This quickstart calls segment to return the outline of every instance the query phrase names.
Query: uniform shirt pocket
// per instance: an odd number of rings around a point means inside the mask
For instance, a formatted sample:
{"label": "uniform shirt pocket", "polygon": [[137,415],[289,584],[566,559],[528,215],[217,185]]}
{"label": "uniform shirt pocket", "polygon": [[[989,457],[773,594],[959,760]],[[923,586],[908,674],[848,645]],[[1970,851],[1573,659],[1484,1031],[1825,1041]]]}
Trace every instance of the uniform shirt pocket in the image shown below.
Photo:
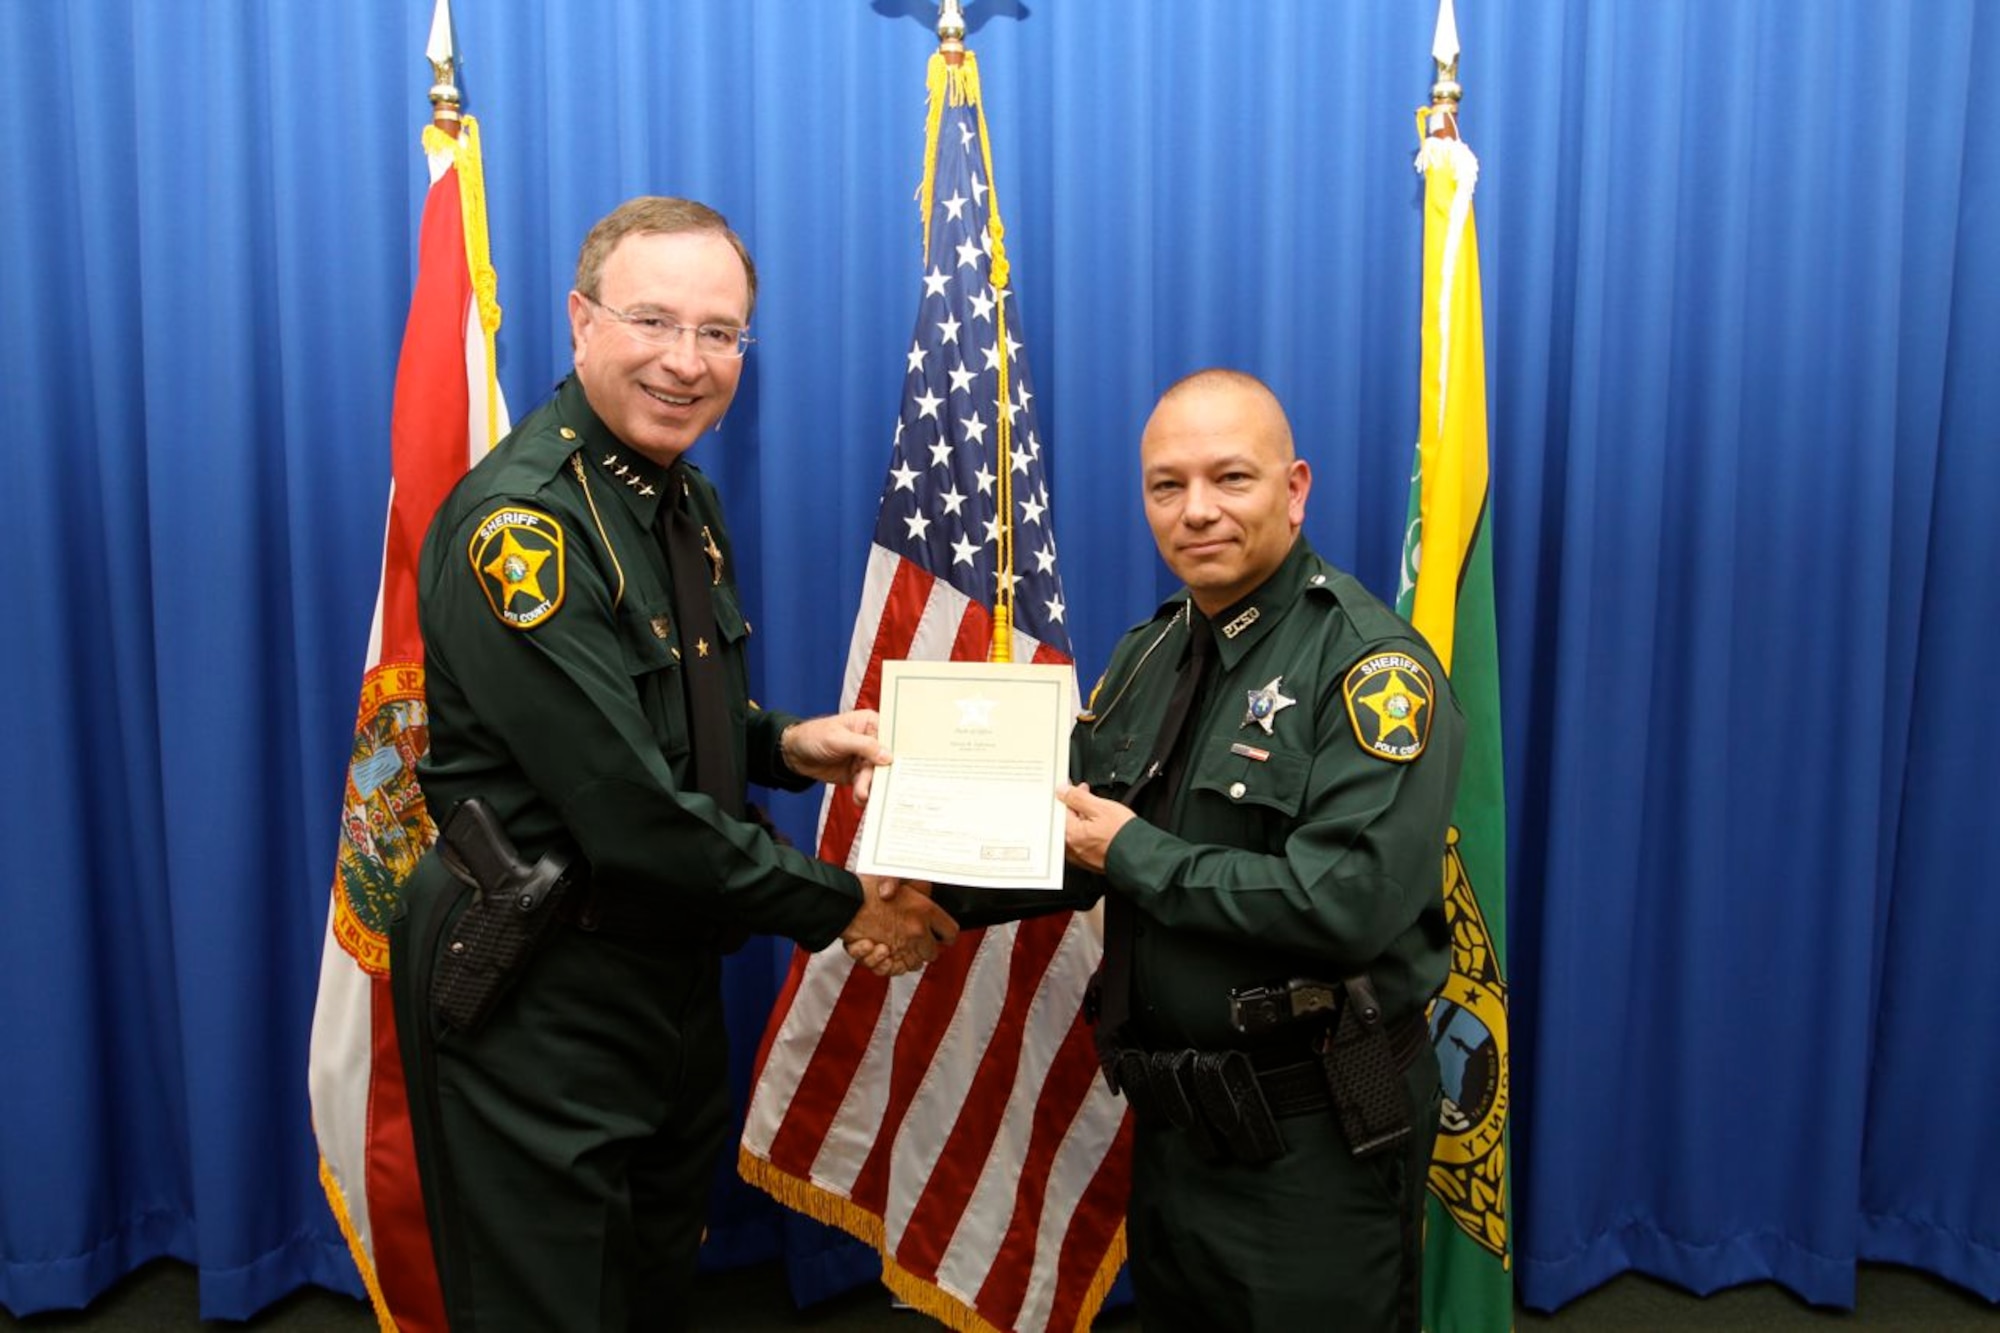
{"label": "uniform shirt pocket", "polygon": [[679,635],[670,609],[665,603],[629,598],[620,612],[620,635],[622,655],[638,699],[664,755],[673,756],[685,753],[689,746],[684,690],[679,663]]}
{"label": "uniform shirt pocket", "polygon": [[1311,762],[1308,756],[1248,745],[1227,734],[1205,738],[1193,761],[1187,800],[1183,808],[1183,831],[1205,841],[1270,852],[1281,850],[1304,802]]}

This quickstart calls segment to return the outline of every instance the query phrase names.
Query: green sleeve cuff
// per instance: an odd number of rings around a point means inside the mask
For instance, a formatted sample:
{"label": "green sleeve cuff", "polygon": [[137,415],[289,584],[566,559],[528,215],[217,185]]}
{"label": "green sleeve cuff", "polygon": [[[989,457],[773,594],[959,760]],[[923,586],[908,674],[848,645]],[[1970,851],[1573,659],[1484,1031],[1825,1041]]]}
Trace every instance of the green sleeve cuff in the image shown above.
{"label": "green sleeve cuff", "polygon": [[1107,849],[1104,878],[1115,892],[1142,904],[1157,891],[1171,865],[1187,846],[1184,840],[1140,818],[1134,818],[1120,829]]}
{"label": "green sleeve cuff", "polygon": [[814,780],[795,773],[784,763],[781,746],[783,731],[804,719],[783,711],[754,708],[749,712],[746,730],[746,747],[749,781],[758,786],[789,791],[803,791],[814,785]]}

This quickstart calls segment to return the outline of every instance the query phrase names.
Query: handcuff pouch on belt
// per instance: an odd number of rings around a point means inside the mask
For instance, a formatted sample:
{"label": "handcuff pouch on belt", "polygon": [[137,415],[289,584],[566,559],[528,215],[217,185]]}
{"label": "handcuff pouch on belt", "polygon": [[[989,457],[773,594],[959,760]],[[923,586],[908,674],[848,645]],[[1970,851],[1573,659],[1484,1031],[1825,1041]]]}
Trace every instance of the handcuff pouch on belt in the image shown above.
{"label": "handcuff pouch on belt", "polygon": [[1338,1012],[1329,1030],[1324,1030],[1313,1044],[1326,1078],[1329,1098],[1353,1156],[1364,1157],[1391,1150],[1405,1142],[1414,1128],[1402,1074],[1414,1057],[1414,1045],[1425,1033],[1420,1020],[1403,1026],[1401,1043],[1393,1040],[1367,975],[1345,977],[1339,986],[1303,979],[1231,991],[1230,1003],[1232,1024],[1247,1036],[1310,1020],[1325,1025],[1328,1014]]}
{"label": "handcuff pouch on belt", "polygon": [[1282,1156],[1287,1147],[1246,1053],[1239,1051],[1149,1051],[1123,1047],[1105,1067],[1112,1090],[1122,1092],[1136,1115],[1150,1122],[1161,1122],[1186,1133],[1197,1155],[1208,1161],[1229,1160],[1253,1166]]}
{"label": "handcuff pouch on belt", "polygon": [[572,890],[572,864],[582,865],[568,848],[554,849],[531,865],[523,861],[494,814],[476,797],[459,803],[441,830],[438,855],[453,875],[477,891],[474,899],[459,916],[437,961],[430,986],[430,1000],[436,1016],[451,1028],[466,1033],[476,1031],[521,972],[558,917],[563,898]]}

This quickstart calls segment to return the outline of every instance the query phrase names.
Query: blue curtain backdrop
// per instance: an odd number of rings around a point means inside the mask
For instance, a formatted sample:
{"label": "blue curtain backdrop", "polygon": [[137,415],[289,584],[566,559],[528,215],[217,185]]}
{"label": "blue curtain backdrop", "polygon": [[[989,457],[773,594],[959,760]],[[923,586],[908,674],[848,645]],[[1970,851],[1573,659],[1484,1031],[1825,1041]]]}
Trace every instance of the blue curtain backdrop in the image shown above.
{"label": "blue curtain backdrop", "polygon": [[[1851,1302],[1857,1260],[1911,1263],[2000,1300],[2000,1149],[1987,1124],[2000,1084],[1999,726],[1982,680],[2000,649],[2000,397],[1989,340],[2000,319],[2000,151],[1975,118],[1975,79],[2000,68],[2000,11],[1972,0],[1889,6],[1858,0],[1460,0],[1466,135],[1478,151],[1511,837],[1517,1276],[1527,1302],[1550,1308],[1629,1268],[1699,1289],[1773,1277],[1816,1303]],[[303,1075],[340,796],[379,555],[392,379],[414,262],[430,0],[234,5],[141,0],[0,3],[0,391],[5,410],[6,741],[0,753],[0,1304],[18,1313],[78,1303],[160,1254],[198,1264],[208,1316],[245,1317],[303,1282],[359,1290],[316,1183]],[[1310,537],[1380,592],[1392,590],[1416,423],[1420,228],[1412,114],[1429,87],[1430,0],[973,4],[1003,211],[1049,452],[1072,631],[1086,678],[1166,585],[1138,510],[1134,441],[1156,391],[1201,364],[1247,367],[1279,390],[1315,474]],[[722,482],[759,634],[761,697],[806,711],[833,704],[891,437],[918,278],[923,73],[934,7],[914,0],[458,0],[463,87],[484,125],[506,392],[523,412],[567,369],[562,297],[587,224],[632,193],[690,193],[724,209],[757,253],[764,290],[745,390],[697,459]],[[719,1185],[714,1262],[791,1252],[802,1292],[831,1283],[770,1205]],[[759,942],[736,962],[731,1001],[746,1050],[782,971],[784,950]],[[777,812],[803,838],[814,808],[787,797]]]}

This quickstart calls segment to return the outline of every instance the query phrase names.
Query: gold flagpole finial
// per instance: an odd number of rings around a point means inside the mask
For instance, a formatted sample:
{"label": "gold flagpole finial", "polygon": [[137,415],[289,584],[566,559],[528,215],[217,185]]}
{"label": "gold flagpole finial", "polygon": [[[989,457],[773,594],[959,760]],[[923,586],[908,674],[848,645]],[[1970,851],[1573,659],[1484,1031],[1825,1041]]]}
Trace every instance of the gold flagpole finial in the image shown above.
{"label": "gold flagpole finial", "polygon": [[1431,90],[1434,105],[1447,106],[1455,110],[1462,97],[1462,88],[1456,80],[1457,64],[1456,59],[1448,64],[1439,62],[1437,66],[1437,78]]}
{"label": "gold flagpole finial", "polygon": [[965,51],[964,41],[967,30],[961,0],[940,0],[940,11],[937,29],[939,40],[939,49],[949,63],[956,64],[962,59]]}
{"label": "gold flagpole finial", "polygon": [[448,0],[437,0],[426,55],[432,69],[433,83],[428,95],[433,107],[433,126],[446,134],[456,135],[460,122],[461,93],[455,82],[455,60]]}
{"label": "gold flagpole finial", "polygon": [[428,94],[433,107],[433,125],[445,133],[455,133],[461,121],[459,91],[453,82],[453,61],[449,58],[442,61],[432,61],[434,83]]}

